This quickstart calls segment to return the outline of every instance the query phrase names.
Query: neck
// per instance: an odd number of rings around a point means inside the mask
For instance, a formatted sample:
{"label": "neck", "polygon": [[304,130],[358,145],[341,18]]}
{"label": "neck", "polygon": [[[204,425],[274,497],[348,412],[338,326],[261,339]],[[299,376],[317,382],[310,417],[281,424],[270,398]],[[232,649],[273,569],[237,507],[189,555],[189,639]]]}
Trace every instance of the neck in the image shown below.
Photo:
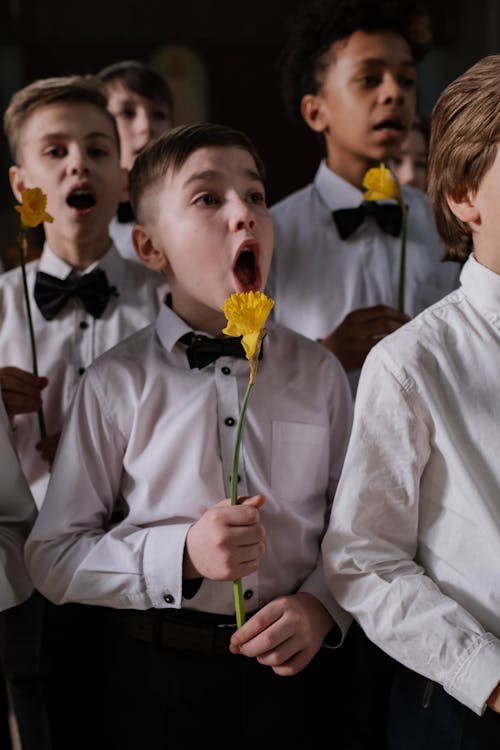
{"label": "neck", "polygon": [[47,243],[55,254],[73,268],[80,270],[84,270],[104,256],[109,249],[112,242],[107,233],[101,236],[83,240],[65,237],[48,232],[46,232]]}
{"label": "neck", "polygon": [[351,154],[348,158],[344,155],[337,155],[330,153],[327,158],[327,166],[340,177],[360,190],[364,190],[362,183],[365,175],[368,170],[373,167],[378,167],[381,162],[361,157],[354,160]]}

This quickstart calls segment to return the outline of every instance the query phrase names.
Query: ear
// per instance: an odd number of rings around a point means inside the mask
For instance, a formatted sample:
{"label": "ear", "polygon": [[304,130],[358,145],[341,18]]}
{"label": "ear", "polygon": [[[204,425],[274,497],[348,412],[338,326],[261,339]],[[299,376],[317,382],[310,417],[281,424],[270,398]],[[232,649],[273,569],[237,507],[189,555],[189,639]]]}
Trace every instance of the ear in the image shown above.
{"label": "ear", "polygon": [[475,201],[475,198],[470,191],[468,191],[461,196],[457,196],[453,197],[449,195],[446,196],[446,200],[450,209],[457,218],[463,222],[469,224],[475,224],[480,223],[480,213]]}
{"label": "ear", "polygon": [[16,165],[9,167],[9,179],[12,191],[17,200],[21,202],[22,198],[21,193],[27,187],[23,173],[22,168]]}
{"label": "ear", "polygon": [[156,271],[161,271],[165,272],[168,267],[168,261],[163,251],[156,248],[154,242],[146,228],[140,224],[136,224],[132,230],[132,241],[137,254],[142,263],[151,270]]}
{"label": "ear", "polygon": [[122,204],[128,202],[129,198],[128,192],[129,178],[129,170],[124,167],[120,168],[121,173],[122,183],[120,195],[119,200]]}
{"label": "ear", "polygon": [[317,133],[323,133],[326,129],[327,125],[323,114],[322,97],[318,94],[306,94],[301,101],[301,113],[308,126]]}

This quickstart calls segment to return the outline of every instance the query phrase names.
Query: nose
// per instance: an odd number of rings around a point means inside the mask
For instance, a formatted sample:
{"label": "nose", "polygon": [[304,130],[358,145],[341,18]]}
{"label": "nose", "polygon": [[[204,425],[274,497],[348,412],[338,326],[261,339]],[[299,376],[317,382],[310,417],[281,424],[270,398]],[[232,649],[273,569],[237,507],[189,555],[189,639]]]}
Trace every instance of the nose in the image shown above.
{"label": "nose", "polygon": [[231,212],[231,221],[230,219],[231,226],[234,231],[240,231],[246,229],[252,229],[255,224],[255,219],[252,211],[247,201],[235,196]]}
{"label": "nose", "polygon": [[70,174],[86,174],[89,170],[89,165],[87,156],[85,150],[77,146],[75,146],[68,151],[68,170]]}
{"label": "nose", "polygon": [[381,95],[382,99],[385,103],[390,102],[402,102],[404,99],[404,90],[394,75],[388,72],[384,77],[381,88]]}
{"label": "nose", "polygon": [[134,125],[137,134],[143,136],[148,140],[153,136],[152,120],[147,110],[143,107],[137,107]]}

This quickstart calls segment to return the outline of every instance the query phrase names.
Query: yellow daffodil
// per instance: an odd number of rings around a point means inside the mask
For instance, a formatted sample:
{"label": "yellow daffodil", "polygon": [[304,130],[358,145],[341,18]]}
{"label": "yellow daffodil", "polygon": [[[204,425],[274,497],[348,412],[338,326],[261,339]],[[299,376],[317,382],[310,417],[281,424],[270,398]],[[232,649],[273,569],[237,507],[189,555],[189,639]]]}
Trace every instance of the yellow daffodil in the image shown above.
{"label": "yellow daffodil", "polygon": [[[235,505],[237,501],[237,487],[240,449],[242,432],[249,397],[255,380],[258,360],[262,342],[266,332],[265,326],[268,316],[274,305],[274,300],[267,297],[263,292],[251,292],[245,293],[235,293],[226,299],[222,308],[228,322],[222,332],[228,335],[242,337],[241,341],[250,364],[250,371],[249,382],[243,399],[238,422],[233,456],[231,478],[231,504]],[[241,578],[233,581],[233,587],[237,626],[243,625],[245,621],[245,614]]]}
{"label": "yellow daffodil", "polygon": [[256,365],[260,352],[261,343],[265,332],[265,324],[269,314],[274,305],[274,301],[261,292],[252,292],[245,293],[236,293],[230,296],[225,302],[222,309],[229,323],[222,332],[232,336],[242,336],[241,342],[245,350],[246,356],[251,365],[251,383],[255,378]]}
{"label": "yellow daffodil", "polygon": [[364,200],[371,201],[376,201],[389,199],[393,198],[400,201],[401,194],[399,186],[389,169],[388,170],[382,162],[378,167],[369,169],[365,174],[362,185],[365,189],[364,196]]}
{"label": "yellow daffodil", "polygon": [[21,192],[22,200],[21,205],[16,205],[14,209],[20,213],[21,221],[22,226],[26,228],[34,228],[44,222],[53,223],[53,217],[46,212],[47,201],[47,197],[39,187],[25,189]]}
{"label": "yellow daffodil", "polygon": [[[34,335],[30,301],[26,275],[27,233],[30,228],[34,228],[43,222],[53,223],[53,217],[46,212],[47,197],[39,187],[25,189],[21,193],[22,201],[21,205],[16,205],[15,209],[20,215],[19,247],[24,291],[25,302],[32,357],[32,370],[34,375],[38,375],[36,344]],[[40,406],[38,413],[39,430],[41,439],[47,436],[43,411]]]}
{"label": "yellow daffodil", "polygon": [[380,163],[379,167],[369,169],[365,174],[363,180],[362,185],[365,189],[364,196],[364,200],[369,201],[375,201],[391,199],[395,199],[399,203],[402,212],[400,260],[397,307],[399,311],[404,312],[405,275],[406,261],[407,214],[407,209],[403,199],[401,187],[397,179],[383,163]]}

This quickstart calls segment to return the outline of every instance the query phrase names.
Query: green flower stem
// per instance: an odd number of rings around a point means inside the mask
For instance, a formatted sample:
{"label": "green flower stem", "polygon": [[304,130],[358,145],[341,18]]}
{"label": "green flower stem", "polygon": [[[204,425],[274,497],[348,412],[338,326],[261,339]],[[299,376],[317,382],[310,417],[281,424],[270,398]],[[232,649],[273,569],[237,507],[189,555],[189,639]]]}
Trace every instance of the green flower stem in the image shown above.
{"label": "green flower stem", "polygon": [[[38,372],[36,348],[32,319],[25,265],[25,261],[27,245],[27,241],[25,231],[21,230],[20,235],[20,254],[22,274],[26,307],[30,340],[32,360],[32,368],[34,376],[38,376]],[[38,411],[38,419],[40,435],[42,439],[46,437],[46,429],[43,411],[41,407]]]}
{"label": "green flower stem", "polygon": [[398,300],[398,309],[400,312],[404,312],[405,302],[405,280],[406,258],[407,219],[407,210],[405,205],[401,200],[402,215],[401,238],[400,264],[399,273]]}
{"label": "green flower stem", "polygon": [[[237,426],[236,438],[234,447],[231,476],[231,505],[237,504],[237,491],[238,479],[239,457],[242,433],[249,397],[253,386],[253,382],[249,382],[244,396]],[[233,590],[236,614],[237,628],[241,627],[245,621],[245,613],[243,599],[242,582],[240,577],[233,582]]]}

